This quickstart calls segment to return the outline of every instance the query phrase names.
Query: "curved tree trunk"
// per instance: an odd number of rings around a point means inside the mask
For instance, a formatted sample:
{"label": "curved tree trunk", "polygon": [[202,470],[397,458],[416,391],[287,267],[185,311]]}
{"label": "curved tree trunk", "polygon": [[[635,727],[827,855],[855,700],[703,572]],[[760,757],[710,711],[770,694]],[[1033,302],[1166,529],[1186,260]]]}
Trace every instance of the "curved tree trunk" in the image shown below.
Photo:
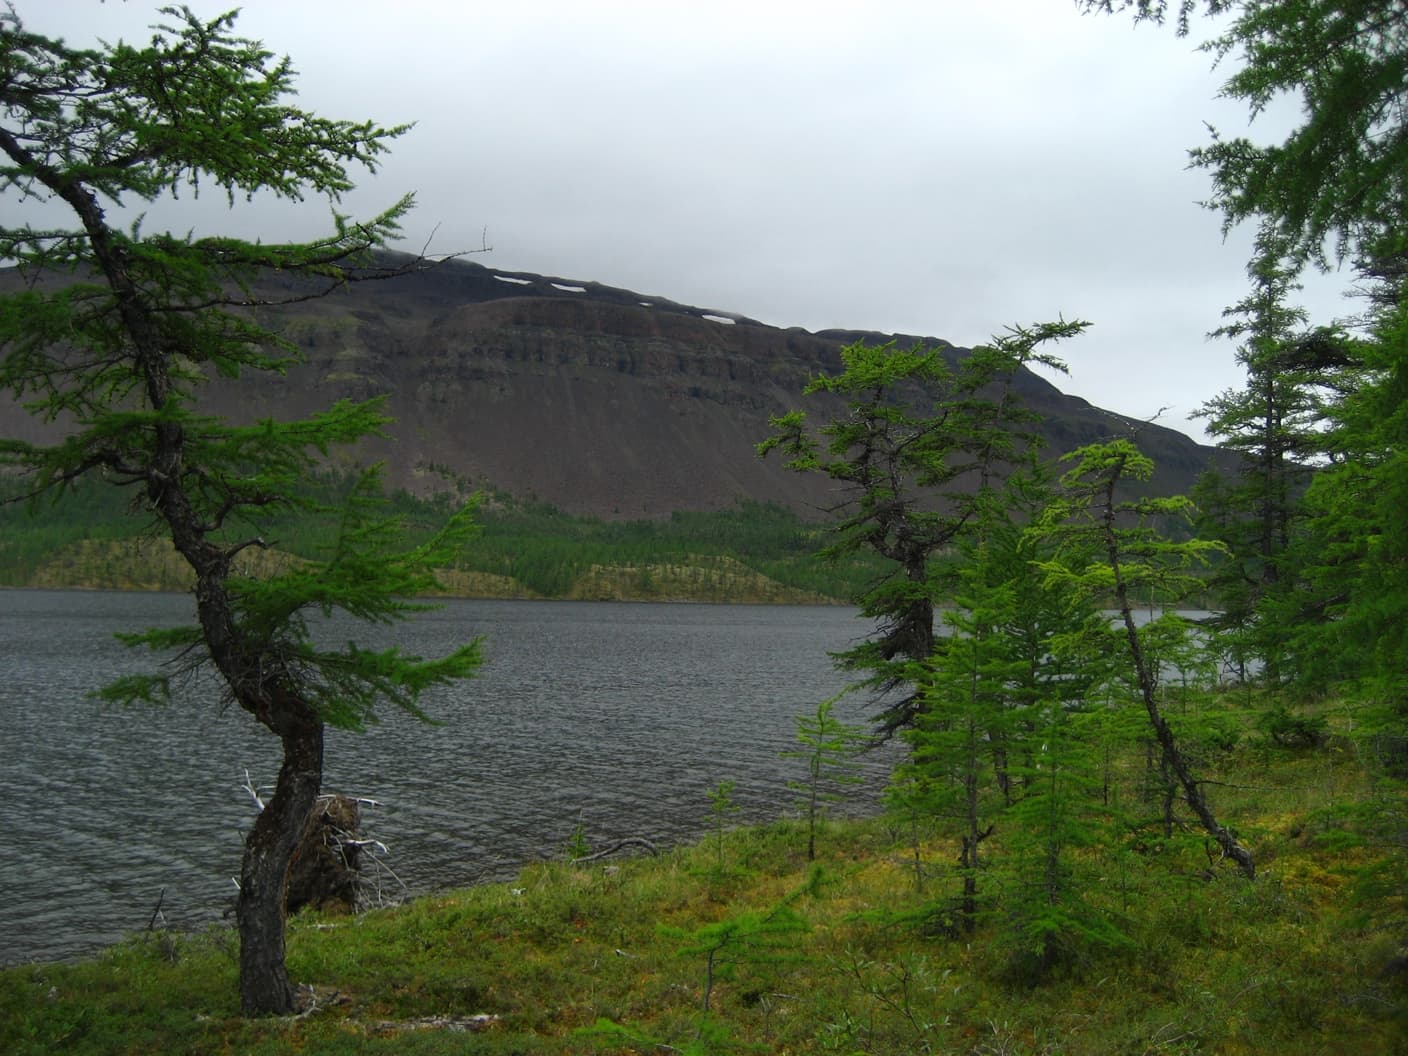
{"label": "curved tree trunk", "polygon": [[1180,787],[1186,802],[1206,831],[1227,857],[1234,861],[1248,880],[1256,880],[1254,857],[1217,818],[1158,704],[1154,672],[1141,644],[1121,560],[1120,546],[1114,527],[1116,505],[1115,488],[1124,464],[1122,460],[1104,482],[1104,501],[1101,528],[1107,560],[1113,576],[1116,601],[1125,632],[1128,648],[1134,665],[1142,701],[1161,751],[1163,763],[1171,770]]}
{"label": "curved tree trunk", "polygon": [[1255,867],[1253,855],[1216,817],[1176,740],[1174,733],[1159,708],[1151,670],[1140,643],[1137,630],[1122,583],[1117,582],[1116,590],[1129,648],[1135,663],[1141,696],[1165,764],[1177,780],[1186,801],[1204,828],[1228,858],[1232,859],[1248,880],[1255,880]]}
{"label": "curved tree trunk", "polygon": [[[285,967],[286,890],[290,863],[320,793],[323,761],[324,723],[316,710],[293,687],[294,680],[280,662],[270,662],[268,643],[250,639],[240,630],[228,584],[232,553],[209,541],[187,493],[177,482],[150,489],[168,524],[174,544],[197,573],[196,599],[199,620],[208,651],[238,705],[281,739],[283,758],[274,794],[259,814],[245,842],[236,917],[240,936],[240,991],[242,1012],[247,1016],[291,1014],[297,1001]],[[185,438],[179,428],[160,426],[158,462],[173,468],[163,479],[175,481]]]}
{"label": "curved tree trunk", "polygon": [[[309,697],[327,655],[289,659],[308,637],[298,614],[304,604],[347,608],[363,619],[397,618],[404,611],[390,600],[429,573],[431,549],[392,559],[394,570],[368,581],[349,607],[343,586],[324,594],[289,586],[279,605],[250,617],[249,597],[230,587],[233,559],[248,546],[265,546],[257,536],[241,538],[247,515],[295,504],[300,488],[288,477],[318,463],[329,447],[375,435],[385,421],[378,400],[340,402],[332,412],[250,435],[198,411],[197,391],[206,372],[277,371],[297,356],[292,344],[248,318],[250,280],[268,269],[325,277],[321,289],[261,303],[290,303],[341,289],[350,278],[386,277],[402,269],[358,266],[363,254],[383,245],[410,204],[409,196],[367,224],[337,225],[336,236],[268,251],[237,239],[171,246],[168,235],[145,239],[112,226],[103,209],[130,196],[151,203],[204,176],[223,187],[299,200],[306,191],[334,200],[351,187],[345,165],[356,160],[367,166],[406,128],[321,119],[281,101],[292,92],[291,72],[253,42],[230,34],[233,13],[205,22],[183,8],[136,62],[112,46],[77,53],[59,41],[23,32],[13,12],[4,17],[5,54],[0,155],[8,164],[0,184],[33,185],[71,208],[83,231],[4,226],[2,241],[18,262],[44,273],[102,279],[108,294],[46,294],[32,321],[5,329],[4,384],[37,415],[73,419],[62,442],[46,447],[19,444],[3,460],[32,473],[33,495],[60,490],[95,470],[122,486],[141,484],[148,507],[165,522],[172,542],[196,575],[196,603],[205,649],[234,701],[282,741],[283,760],[274,794],[246,839],[238,907],[241,1003],[245,1014],[291,1013],[295,999],[283,960],[288,868],[320,790],[324,721]],[[479,662],[472,645],[441,663],[397,659],[395,676],[352,659],[346,677],[357,706],[370,708],[385,687],[407,676],[402,704],[426,685],[464,676]],[[258,162],[213,151],[184,122],[185,113],[211,91],[232,92],[228,118],[237,135],[268,138],[270,156]],[[168,689],[168,678],[143,678],[117,692],[149,700]],[[178,86],[161,71],[172,62],[181,66]],[[462,540],[466,522],[458,521],[445,540]]]}
{"label": "curved tree trunk", "polygon": [[286,889],[290,862],[320,792],[323,749],[323,725],[317,721],[303,723],[283,737],[284,756],[274,794],[259,815],[245,842],[237,916],[240,939],[240,963],[239,982],[242,1011],[246,1016],[294,1013],[297,999],[285,966]]}

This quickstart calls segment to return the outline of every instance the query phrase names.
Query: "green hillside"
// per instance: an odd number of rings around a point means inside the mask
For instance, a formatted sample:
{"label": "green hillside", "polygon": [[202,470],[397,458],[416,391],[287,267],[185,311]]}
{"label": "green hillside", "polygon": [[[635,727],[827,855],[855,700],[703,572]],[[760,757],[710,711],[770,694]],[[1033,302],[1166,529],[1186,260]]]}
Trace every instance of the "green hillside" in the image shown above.
{"label": "green hillside", "polygon": [[[550,507],[493,495],[482,500],[477,518],[483,530],[443,581],[455,596],[770,603],[834,603],[847,599],[879,569],[865,560],[836,565],[814,557],[820,529],[779,506],[745,502],[728,511],[676,514],[667,520],[609,521],[567,515]],[[98,589],[183,590],[189,586],[189,571],[124,491],[83,481],[56,503],[0,505],[0,586]],[[240,557],[252,571],[323,553],[335,539],[336,521],[307,511],[285,514],[247,530],[267,540],[269,549],[250,548]],[[447,492],[427,500],[401,490],[394,495],[396,507],[413,524],[433,525],[444,520],[454,501]],[[344,484],[338,478],[316,482],[314,497],[332,502]]]}

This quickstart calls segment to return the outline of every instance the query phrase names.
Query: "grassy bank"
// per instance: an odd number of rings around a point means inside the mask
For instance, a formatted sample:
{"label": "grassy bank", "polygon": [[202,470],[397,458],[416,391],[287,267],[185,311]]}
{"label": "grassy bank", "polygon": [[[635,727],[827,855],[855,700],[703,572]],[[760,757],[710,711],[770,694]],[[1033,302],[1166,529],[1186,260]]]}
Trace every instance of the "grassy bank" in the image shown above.
{"label": "grassy bank", "polygon": [[809,863],[803,826],[796,820],[734,831],[653,857],[530,865],[512,882],[446,892],[354,917],[300,916],[291,923],[289,966],[312,1002],[305,1016],[250,1023],[237,1017],[235,943],[229,930],[189,937],[152,931],[85,963],[23,966],[0,972],[0,1050],[9,1054],[64,1053],[793,1053],[1116,1054],[1177,1053],[1378,1054],[1402,1051],[1408,1040],[1408,987],[1391,966],[1403,939],[1402,850],[1376,835],[1384,818],[1401,818],[1401,787],[1381,777],[1354,742],[1337,735],[1317,749],[1287,749],[1250,734],[1216,760],[1224,816],[1256,850],[1261,871],[1255,884],[1209,858],[1205,840],[1181,828],[1166,839],[1132,828],[1084,847],[1072,858],[1086,906],[1119,929],[1120,942],[1072,940],[1063,959],[1036,972],[1006,917],[1023,877],[1001,864],[1003,831],[995,832],[984,917],[974,933],[947,934],[938,911],[955,890],[954,844],[941,835],[941,819],[916,826],[884,817],[828,824]]}

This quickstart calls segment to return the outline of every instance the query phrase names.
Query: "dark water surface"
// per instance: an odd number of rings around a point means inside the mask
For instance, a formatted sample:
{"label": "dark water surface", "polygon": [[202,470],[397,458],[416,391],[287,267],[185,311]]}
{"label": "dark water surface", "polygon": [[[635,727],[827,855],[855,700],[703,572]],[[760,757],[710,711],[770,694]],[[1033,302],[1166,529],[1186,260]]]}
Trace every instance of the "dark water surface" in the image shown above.
{"label": "dark water surface", "polygon": [[[844,685],[825,654],[850,644],[868,628],[849,608],[455,601],[381,636],[421,655],[435,656],[476,635],[485,635],[488,662],[478,678],[427,697],[427,709],[444,724],[431,727],[392,712],[366,734],[329,733],[325,787],[379,801],[363,813],[366,832],[389,845],[389,863],[413,894],[446,885],[510,877],[522,862],[560,853],[580,820],[593,847],[630,835],[668,843],[698,836],[707,826],[709,788],[734,779],[739,821],[763,820],[786,814],[793,797],[784,785],[803,765],[777,754],[796,746],[794,719]],[[118,709],[99,704],[85,694],[123,673],[153,670],[154,659],[118,645],[113,632],[187,622],[194,606],[186,595],[0,590],[0,835],[0,963],[79,957],[146,926],[161,895],[165,920],[189,929],[218,918],[232,903],[242,832],[253,816],[244,776],[267,788],[278,770],[278,743],[237,708],[221,713],[215,692],[192,690],[167,709]],[[837,713],[860,722],[865,704],[848,700]],[[873,758],[870,801],[888,760]],[[341,638],[355,632],[351,625],[326,629]]]}

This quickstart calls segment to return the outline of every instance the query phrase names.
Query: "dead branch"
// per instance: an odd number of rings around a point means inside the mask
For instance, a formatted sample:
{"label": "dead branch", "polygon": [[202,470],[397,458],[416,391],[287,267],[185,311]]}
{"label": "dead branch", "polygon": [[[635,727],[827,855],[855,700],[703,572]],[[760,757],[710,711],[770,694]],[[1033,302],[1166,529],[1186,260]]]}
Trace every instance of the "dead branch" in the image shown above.
{"label": "dead branch", "polygon": [[244,772],[245,774],[245,784],[242,786],[249,795],[255,804],[258,810],[262,812],[265,808],[265,804],[258,790],[254,785],[250,776],[247,767]]}
{"label": "dead branch", "polygon": [[571,864],[580,864],[592,862],[610,856],[627,847],[640,847],[644,849],[652,856],[658,856],[659,850],[652,841],[641,837],[625,837],[606,849],[584,856],[571,859]]}

